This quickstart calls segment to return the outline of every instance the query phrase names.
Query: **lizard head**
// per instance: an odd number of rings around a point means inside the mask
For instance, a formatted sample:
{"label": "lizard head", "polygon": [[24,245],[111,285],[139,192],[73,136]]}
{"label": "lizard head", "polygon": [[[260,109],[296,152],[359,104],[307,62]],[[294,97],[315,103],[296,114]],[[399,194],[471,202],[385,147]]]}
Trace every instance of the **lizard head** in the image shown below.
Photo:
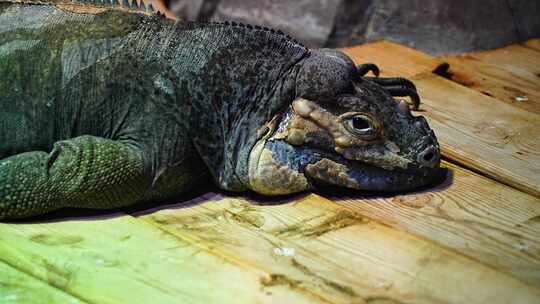
{"label": "lizard head", "polygon": [[440,179],[443,171],[440,167],[440,150],[436,137],[423,117],[412,115],[406,101],[397,101],[386,89],[375,82],[360,76],[354,63],[345,55],[337,51],[322,50],[313,52],[302,64],[295,81],[296,97],[287,109],[275,117],[260,130],[259,139],[249,154],[249,182],[251,190],[266,195],[280,195],[315,189],[324,186],[336,186],[371,191],[404,191],[424,186]]}

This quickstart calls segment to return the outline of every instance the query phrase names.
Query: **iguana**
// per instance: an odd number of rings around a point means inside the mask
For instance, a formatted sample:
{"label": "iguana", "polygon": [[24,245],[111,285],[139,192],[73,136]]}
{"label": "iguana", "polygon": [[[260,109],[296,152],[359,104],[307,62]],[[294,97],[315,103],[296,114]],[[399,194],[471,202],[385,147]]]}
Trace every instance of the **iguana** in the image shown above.
{"label": "iguana", "polygon": [[[45,2],[0,0],[0,219],[29,217],[65,207],[90,208],[116,208],[143,202],[171,199],[188,190],[198,183],[213,180],[220,188],[231,191],[253,191],[265,195],[279,195],[312,190],[331,185],[361,190],[394,191],[413,189],[432,182],[441,176],[439,146],[424,117],[412,115],[407,102],[393,98],[409,96],[416,108],[420,101],[413,83],[402,78],[379,78],[376,65],[369,64],[357,66],[343,53],[328,49],[310,50],[280,31],[232,22],[218,23],[190,23],[167,19],[142,2],[85,0],[74,2],[63,0]],[[366,77],[371,70],[376,76]]]}

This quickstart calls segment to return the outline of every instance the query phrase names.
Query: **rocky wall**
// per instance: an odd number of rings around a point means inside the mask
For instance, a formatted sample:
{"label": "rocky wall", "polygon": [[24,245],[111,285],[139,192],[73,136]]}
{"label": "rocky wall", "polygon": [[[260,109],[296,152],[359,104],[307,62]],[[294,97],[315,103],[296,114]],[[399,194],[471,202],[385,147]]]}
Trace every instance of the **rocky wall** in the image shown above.
{"label": "rocky wall", "polygon": [[434,54],[466,52],[482,49],[489,49],[540,36],[540,1],[536,0],[366,0],[260,0],[256,1],[234,0],[171,0],[170,7],[179,16],[188,20],[222,21],[229,20],[268,26],[280,29],[290,34],[310,47],[342,47],[382,39],[386,39],[407,45]]}

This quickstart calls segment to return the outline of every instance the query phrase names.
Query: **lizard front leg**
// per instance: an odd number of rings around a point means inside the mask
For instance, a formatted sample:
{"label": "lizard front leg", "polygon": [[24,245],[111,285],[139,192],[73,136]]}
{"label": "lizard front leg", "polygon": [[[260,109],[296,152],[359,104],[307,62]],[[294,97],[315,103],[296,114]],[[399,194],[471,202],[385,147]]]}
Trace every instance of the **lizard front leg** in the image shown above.
{"label": "lizard front leg", "polygon": [[27,217],[41,214],[65,207],[93,208],[104,209],[120,207],[136,203],[143,198],[152,181],[151,176],[145,176],[142,153],[136,148],[121,142],[90,136],[83,136],[55,143],[53,149],[50,153],[38,151],[23,153],[0,160],[0,219],[10,219]]}

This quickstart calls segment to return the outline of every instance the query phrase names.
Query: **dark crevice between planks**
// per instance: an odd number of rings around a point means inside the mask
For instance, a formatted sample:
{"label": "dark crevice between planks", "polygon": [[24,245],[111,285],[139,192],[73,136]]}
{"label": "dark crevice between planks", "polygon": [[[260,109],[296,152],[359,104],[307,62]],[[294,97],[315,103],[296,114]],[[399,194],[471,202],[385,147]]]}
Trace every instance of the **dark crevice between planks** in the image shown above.
{"label": "dark crevice between planks", "polygon": [[443,62],[437,66],[437,67],[431,72],[435,74],[446,78],[448,76],[446,75],[451,76],[450,68],[450,64],[446,62]]}
{"label": "dark crevice between planks", "polygon": [[[540,49],[529,45],[527,43],[524,43],[520,44],[520,45],[528,49],[533,50],[540,53]],[[540,74],[537,74],[538,77],[540,77]],[[539,41],[539,45],[540,47],[540,43]]]}
{"label": "dark crevice between planks", "polygon": [[474,168],[473,166],[469,166],[468,164],[457,159],[452,158],[446,155],[444,149],[441,152],[441,159],[459,167],[463,168],[483,177],[496,182],[500,184],[504,185],[518,191],[534,197],[540,198],[540,197],[523,189],[518,188],[518,187],[505,182],[495,176],[493,176],[488,173],[484,172],[480,169]]}
{"label": "dark crevice between planks", "polygon": [[454,74],[452,73],[450,68],[450,64],[446,63],[445,64],[445,68],[439,68],[440,66],[438,67],[434,70],[431,72],[433,73],[444,78],[452,81],[465,86],[468,88],[470,86],[468,85],[454,81],[453,79]]}

